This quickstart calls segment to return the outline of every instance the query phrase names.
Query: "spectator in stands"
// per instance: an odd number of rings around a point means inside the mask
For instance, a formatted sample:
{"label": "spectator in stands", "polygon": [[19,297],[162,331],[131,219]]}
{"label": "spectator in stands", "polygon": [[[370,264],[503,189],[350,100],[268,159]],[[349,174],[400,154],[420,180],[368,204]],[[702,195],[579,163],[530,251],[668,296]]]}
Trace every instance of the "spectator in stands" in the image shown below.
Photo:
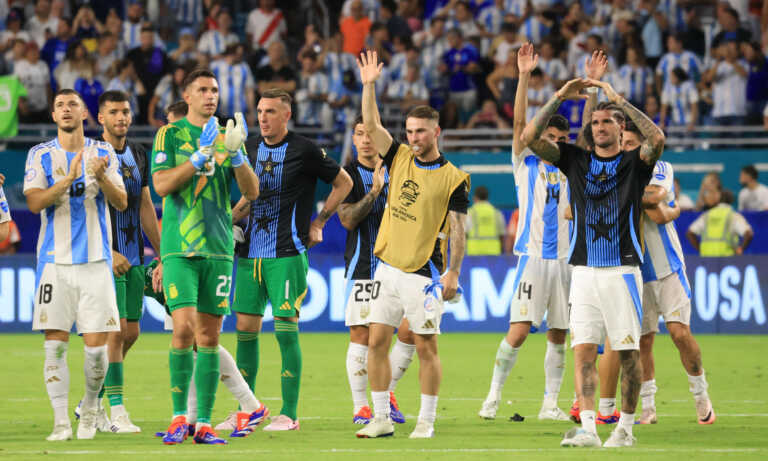
{"label": "spectator in stands", "polygon": [[144,23],[144,8],[141,2],[133,1],[128,6],[125,20],[122,25],[122,41],[124,44],[126,50],[131,50],[140,46],[141,42],[140,36]]}
{"label": "spectator in stands", "polygon": [[74,41],[69,44],[66,55],[66,59],[55,69],[54,74],[58,89],[73,88],[75,82],[79,76],[92,70],[92,65],[91,60],[87,53],[86,49],[82,43],[78,41]]}
{"label": "spectator in stands", "polygon": [[539,55],[538,68],[542,71],[546,81],[558,89],[568,80],[569,74],[565,64],[556,54],[556,50],[554,44],[549,39],[542,42],[539,51]]}
{"label": "spectator in stands", "polygon": [[105,30],[110,33],[115,37],[117,45],[116,46],[116,58],[120,59],[124,57],[127,49],[126,44],[123,40],[123,22],[117,14],[116,14],[114,9],[111,9],[105,21]]}
{"label": "spectator in stands", "polygon": [[304,42],[296,56],[302,56],[305,52],[310,50],[313,51],[320,56],[320,60],[324,62],[325,56],[323,53],[324,47],[323,39],[316,29],[315,25],[310,23],[305,26],[304,33]]}
{"label": "spectator in stands", "polygon": [[51,14],[51,0],[37,0],[34,9],[34,14],[27,22],[26,27],[32,38],[38,45],[41,49],[49,37],[54,35],[58,28],[60,20]]}
{"label": "spectator in stands", "polygon": [[512,22],[504,22],[501,27],[501,35],[492,41],[488,55],[493,57],[494,63],[497,65],[504,65],[507,61],[510,50],[519,48],[520,44],[517,40],[517,27]]}
{"label": "spectator in stands", "polygon": [[203,6],[204,0],[174,0],[171,4],[173,9],[174,6],[177,26],[191,28],[198,31],[204,19],[203,12]]}
{"label": "spectator in stands", "polygon": [[379,20],[386,25],[390,37],[394,40],[394,37],[409,38],[413,33],[407,23],[397,12],[397,3],[393,0],[382,0],[379,10]]}
{"label": "spectator in stands", "polygon": [[150,101],[148,108],[148,122],[152,125],[158,128],[169,122],[166,117],[166,113],[165,109],[173,103],[182,99],[182,84],[188,70],[183,66],[176,66],[172,72],[164,76],[158,84]]}
{"label": "spectator in stands", "polygon": [[14,63],[13,73],[19,80],[27,91],[26,104],[19,107],[19,122],[24,123],[47,123],[50,119],[50,106],[51,98],[50,75],[48,67],[45,62],[40,60],[40,54],[36,42],[32,41],[26,44],[26,52],[23,59]]}
{"label": "spectator in stands", "polygon": [[365,44],[366,48],[376,51],[380,61],[386,65],[391,61],[393,48],[390,40],[389,33],[385,25],[379,22],[374,22],[371,27],[369,34]]}
{"label": "spectator in stands", "polygon": [[758,183],[758,172],[754,165],[747,165],[742,168],[740,173],[739,182],[742,187],[738,195],[738,211],[764,211],[768,210],[768,187],[762,184]]}
{"label": "spectator in stands", "polygon": [[295,98],[297,109],[296,123],[301,126],[330,128],[331,122],[326,102],[330,88],[328,77],[320,71],[321,68],[317,54],[310,49],[300,56],[301,68]]}
{"label": "spectator in stands", "polygon": [[457,28],[462,32],[462,36],[466,39],[481,36],[481,31],[474,19],[471,6],[467,0],[459,0],[452,2],[453,6],[452,11],[453,16],[450,22],[449,28]]}
{"label": "spectator in stands", "polygon": [[695,6],[692,2],[683,6],[683,15],[685,26],[683,30],[676,31],[682,33],[683,48],[694,52],[699,58],[703,58],[706,53],[707,43],[706,36],[701,27],[700,20],[700,16],[697,12]]}
{"label": "spectator in stands", "polygon": [[489,99],[484,101],[479,111],[472,115],[465,127],[467,129],[481,128],[502,129],[509,129],[510,126],[499,113],[498,108],[495,101]]}
{"label": "spectator in stands", "polygon": [[88,59],[91,66],[91,71],[81,73],[80,76],[74,83],[73,89],[79,93],[89,111],[88,118],[88,122],[91,127],[97,126],[96,121],[98,117],[98,111],[99,107],[98,100],[99,96],[104,92],[104,87],[101,82],[96,76],[96,64],[94,59]]}
{"label": "spectator in stands", "polygon": [[249,42],[254,50],[267,50],[274,42],[282,42],[287,33],[287,28],[285,19],[281,10],[275,7],[275,0],[259,0],[260,7],[253,10],[249,13],[246,28],[246,35]]}
{"label": "spectator in stands", "polygon": [[492,39],[501,34],[501,26],[504,21],[504,17],[507,13],[505,4],[507,0],[494,0],[492,3],[486,2],[485,7],[479,6],[476,13],[477,21],[481,30],[482,36],[489,39]]}
{"label": "spectator in stands", "polygon": [[393,53],[387,67],[387,72],[390,83],[399,80],[404,77],[407,58],[408,50],[413,48],[410,38],[394,37],[392,43]]}
{"label": "spectator in stands", "polygon": [[445,100],[445,94],[440,98],[440,93],[445,93],[447,86],[445,75],[441,74],[439,70],[439,65],[443,56],[449,47],[444,31],[445,20],[441,17],[434,17],[430,23],[428,31],[418,37],[419,42],[416,46],[421,48],[421,65],[424,70],[425,84],[434,98]]}
{"label": "spectator in stands", "polygon": [[505,234],[505,220],[501,212],[489,202],[489,190],[482,185],[475,188],[473,196],[473,205],[468,209],[465,226],[467,235],[467,255],[501,255]]}
{"label": "spectator in stands", "polygon": [[399,105],[403,113],[407,113],[413,107],[419,105],[427,105],[429,101],[429,93],[423,81],[420,77],[420,69],[415,65],[407,64],[404,78],[391,83],[387,90],[386,99]]}
{"label": "spectator in stands", "polygon": [[759,124],[761,116],[761,111],[768,101],[768,58],[764,55],[758,42],[742,42],[740,46],[743,55],[748,66],[748,74],[746,87],[747,111],[748,123],[753,124]]}
{"label": "spectator in stands", "polygon": [[73,41],[70,37],[70,27],[68,22],[64,21],[59,21],[58,28],[56,36],[50,38],[46,42],[41,51],[41,56],[47,65],[51,75],[51,83],[55,91],[57,88],[53,77],[58,66],[66,59],[68,51]]}
{"label": "spectator in stands", "polygon": [[699,253],[703,257],[726,257],[736,255],[741,255],[750,243],[753,237],[753,230],[742,214],[736,211],[727,203],[721,200],[722,196],[719,188],[713,187],[704,190],[704,200],[709,210],[700,215],[688,228],[686,235],[691,244]]}
{"label": "spectator in stands", "polygon": [[133,117],[135,120],[141,115],[140,102],[140,98],[144,97],[146,93],[146,88],[141,79],[138,78],[133,62],[127,58],[115,62],[115,72],[116,76],[108,83],[106,91],[117,90],[127,93],[130,97],[130,104]]}
{"label": "spectator in stands", "polygon": [[117,46],[118,42],[117,37],[109,31],[106,31],[100,36],[97,51],[95,54],[96,64],[96,73],[98,78],[104,82],[108,82],[111,79],[109,73],[117,59],[120,59]]}
{"label": "spectator in stands", "polygon": [[199,40],[197,49],[201,53],[206,54],[213,59],[217,59],[222,56],[229,45],[239,43],[239,39],[237,35],[230,30],[232,23],[232,18],[228,10],[221,9],[217,17],[217,22],[218,28],[206,31]]}
{"label": "spectator in stands", "polygon": [[550,34],[554,25],[554,21],[546,6],[535,6],[535,14],[528,17],[520,27],[521,41],[527,41],[537,45],[546,37]]}
{"label": "spectator in stands", "polygon": [[660,125],[663,129],[668,126],[685,127],[688,132],[692,132],[698,121],[698,106],[699,96],[695,85],[688,77],[685,71],[681,67],[676,67],[672,72],[668,81],[665,85],[661,97],[661,105]]}
{"label": "spectator in stands", "polygon": [[486,85],[498,103],[501,108],[501,112],[507,120],[513,120],[514,114],[514,99],[518,81],[517,54],[517,49],[511,49],[508,53],[508,57],[503,65],[497,63],[495,69],[486,79]]}
{"label": "spectator in stands", "polygon": [[637,107],[643,107],[645,104],[646,95],[653,91],[654,77],[653,71],[646,65],[644,56],[641,48],[637,47],[629,47],[626,52],[626,64],[620,67],[617,74],[617,89],[631,104]]}
{"label": "spectator in stands", "polygon": [[29,33],[21,28],[21,16],[17,10],[11,10],[6,19],[6,30],[0,31],[0,53],[5,53],[12,45],[14,40],[19,39],[29,43],[32,39]]}
{"label": "spectator in stands", "polygon": [[705,199],[705,191],[709,189],[718,189],[721,193],[721,200],[727,203],[733,203],[734,199],[734,195],[732,191],[723,188],[719,174],[716,172],[711,172],[706,174],[702,180],[696,202],[696,211],[704,211],[709,208]]}
{"label": "spectator in stands", "polygon": [[[352,72],[356,77],[358,74],[356,61],[357,57],[350,53],[342,51],[342,44],[343,38],[340,32],[337,32],[324,42],[324,51],[322,57],[323,66],[329,77],[332,89],[337,83],[341,84],[345,72]],[[316,52],[315,48],[304,47],[304,51],[311,49]]]}
{"label": "spectator in stands", "polygon": [[141,45],[127,53],[126,58],[132,62],[134,71],[138,81],[136,87],[138,90],[140,82],[143,91],[139,94],[138,101],[138,106],[134,112],[134,119],[139,123],[147,123],[146,112],[148,105],[149,99],[162,76],[170,71],[172,63],[162,48],[155,45],[155,37],[156,33],[153,27],[148,25],[142,28],[140,36]]}
{"label": "spectator in stands", "polygon": [[[171,60],[178,64],[183,64],[192,61],[197,61],[200,57],[198,50],[198,42],[195,36],[194,31],[190,28],[184,28],[179,31],[179,46],[168,55]],[[205,33],[210,33],[210,31]]]}
{"label": "spectator in stands", "polygon": [[739,13],[734,9],[730,7],[717,7],[717,19],[720,30],[713,39],[712,46],[716,47],[727,41],[732,41],[737,43],[750,41],[750,32],[742,27],[739,18]]}
{"label": "spectator in stands", "polygon": [[341,132],[345,131],[354,120],[358,111],[360,110],[361,96],[361,86],[357,78],[359,73],[351,69],[342,71],[339,80],[332,80],[329,94],[327,100],[330,108],[333,114],[334,130]]}
{"label": "spectator in stands", "polygon": [[219,116],[227,119],[234,118],[235,112],[242,112],[245,116],[248,123],[253,126],[256,122],[255,80],[249,66],[244,62],[245,44],[236,43],[228,46],[223,57],[211,63],[210,68],[215,74],[219,83],[219,101],[218,112]]}
{"label": "spectator in stands", "polygon": [[656,69],[657,90],[662,91],[674,68],[681,67],[696,83],[700,80],[703,69],[702,65],[698,57],[693,53],[682,48],[683,45],[681,33],[676,35],[670,35],[667,40],[668,51],[661,59]]}
{"label": "spectator in stands", "polygon": [[660,27],[658,18],[663,15],[656,11],[657,0],[640,0],[638,8],[643,25],[641,29],[642,42],[644,47],[644,53],[649,64],[652,67],[656,66],[663,53],[662,31]]}
{"label": "spectator in stands", "polygon": [[526,121],[532,120],[538,110],[551,98],[555,91],[551,84],[546,81],[540,68],[536,67],[531,73],[527,95],[528,97],[528,107],[526,115]]}
{"label": "spectator in stands", "polygon": [[695,205],[693,201],[690,196],[684,193],[681,188],[678,177],[674,177],[674,187],[675,199],[677,204],[682,211],[695,210]]}
{"label": "spectator in stands", "polygon": [[89,53],[96,51],[98,44],[99,36],[105,29],[103,24],[96,19],[94,12],[90,5],[87,4],[80,7],[72,24],[72,30],[74,33],[74,38],[80,40],[85,46]]}
{"label": "spectator in stands", "polygon": [[739,59],[739,53],[738,44],[732,40],[720,44],[717,48],[713,48],[712,55],[715,60],[711,67],[704,75],[705,82],[712,84],[712,93],[713,103],[712,114],[715,124],[723,126],[736,126],[744,124],[747,112],[746,95],[746,85],[748,73],[748,65],[743,59]]}
{"label": "spectator in stands", "polygon": [[459,111],[459,119],[463,122],[468,119],[476,104],[477,92],[472,76],[480,71],[479,61],[480,57],[477,49],[472,44],[464,43],[461,31],[457,29],[448,30],[447,38],[450,48],[443,56],[442,61],[437,67],[440,72],[449,76],[449,99],[456,104]]}
{"label": "spectator in stands", "polygon": [[27,42],[21,39],[15,39],[11,47],[4,55],[5,60],[7,61],[10,67],[11,72],[13,71],[14,63],[18,62],[24,59],[24,55],[26,54],[27,46]]}
{"label": "spectator in stands", "polygon": [[285,46],[282,41],[273,41],[269,46],[267,50],[268,63],[256,70],[255,77],[258,86],[257,89],[260,93],[272,88],[280,88],[292,94],[296,89],[297,83],[296,72],[291,67],[286,52]]}
{"label": "spectator in stands", "polygon": [[659,98],[656,93],[651,93],[646,96],[646,102],[644,107],[644,111],[647,116],[656,124],[660,124],[661,104]]}
{"label": "spectator in stands", "polygon": [[371,20],[365,15],[362,0],[353,0],[350,5],[350,15],[343,17],[340,21],[340,28],[343,38],[343,43],[342,48],[344,52],[357,56],[365,45],[366,38],[368,35],[372,25]]}
{"label": "spectator in stands", "polygon": [[590,34],[586,40],[586,50],[578,60],[574,71],[575,77],[582,78],[586,78],[586,67],[589,60],[595,51],[601,50],[605,53],[608,60],[608,68],[607,72],[613,72],[617,67],[615,61],[608,51],[601,36],[596,34]]}
{"label": "spectator in stands", "polygon": [[17,253],[21,246],[21,235],[15,222],[12,220],[8,222],[8,233],[6,239],[0,242],[0,256],[12,255]]}

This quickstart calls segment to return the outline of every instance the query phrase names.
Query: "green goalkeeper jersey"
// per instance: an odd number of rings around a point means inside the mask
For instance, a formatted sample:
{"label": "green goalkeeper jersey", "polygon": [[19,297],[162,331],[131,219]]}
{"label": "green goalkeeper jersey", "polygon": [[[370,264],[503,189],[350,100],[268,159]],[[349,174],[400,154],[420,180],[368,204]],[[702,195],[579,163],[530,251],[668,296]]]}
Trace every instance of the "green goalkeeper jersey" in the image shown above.
{"label": "green goalkeeper jersey", "polygon": [[[198,256],[219,259],[233,260],[232,219],[230,201],[230,187],[234,174],[230,158],[224,144],[223,129],[214,143],[213,161],[200,171],[189,181],[163,199],[162,233],[161,240],[161,260],[170,257],[191,257]],[[166,125],[159,129],[156,135],[152,152],[152,173],[182,165],[199,147],[199,139],[203,128],[194,126],[185,118],[174,123]]]}

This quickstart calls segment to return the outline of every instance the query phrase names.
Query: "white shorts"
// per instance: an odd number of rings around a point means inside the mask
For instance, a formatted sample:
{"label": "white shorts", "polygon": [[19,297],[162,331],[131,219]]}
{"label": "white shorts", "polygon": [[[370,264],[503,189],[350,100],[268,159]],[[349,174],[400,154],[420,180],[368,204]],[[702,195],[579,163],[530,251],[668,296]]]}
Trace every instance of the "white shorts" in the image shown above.
{"label": "white shorts", "polygon": [[117,305],[113,273],[110,265],[105,260],[83,264],[71,265],[48,263],[44,264],[40,276],[39,284],[35,294],[35,300],[33,319],[33,330],[59,330],[69,332],[75,323],[78,334],[120,331],[120,323]]}
{"label": "white shorts", "polygon": [[690,324],[691,309],[690,288],[685,272],[681,269],[680,273],[672,273],[659,280],[649,282],[643,285],[643,317],[641,333],[643,335],[653,332],[658,332],[659,315],[663,316],[665,323],[674,322],[679,322],[686,325]]}
{"label": "white shorts", "polygon": [[397,328],[400,324],[404,316],[409,322],[410,330],[417,334],[440,334],[440,322],[443,311],[443,301],[427,295],[424,290],[431,282],[430,278],[413,273],[409,273],[380,262],[375,273],[371,297],[371,312],[367,320],[371,323],[381,323]]}
{"label": "white shorts", "polygon": [[368,326],[369,320],[368,320],[371,310],[371,299],[374,289],[379,290],[382,283],[369,280],[350,280],[348,284],[349,295],[347,297],[347,301],[345,315],[345,324],[347,327],[356,326]]}
{"label": "white shorts", "polygon": [[572,347],[581,344],[603,344],[607,335],[613,350],[638,350],[641,326],[642,312],[641,302],[643,285],[639,268],[635,266],[599,267],[577,266],[573,268],[570,295],[570,323]]}
{"label": "white shorts", "polygon": [[510,323],[521,322],[531,322],[536,328],[540,325],[546,312],[548,328],[567,329],[569,325],[568,314],[568,295],[571,277],[571,268],[568,264],[566,259],[545,259],[527,256],[521,256],[518,261],[513,295],[510,311]]}

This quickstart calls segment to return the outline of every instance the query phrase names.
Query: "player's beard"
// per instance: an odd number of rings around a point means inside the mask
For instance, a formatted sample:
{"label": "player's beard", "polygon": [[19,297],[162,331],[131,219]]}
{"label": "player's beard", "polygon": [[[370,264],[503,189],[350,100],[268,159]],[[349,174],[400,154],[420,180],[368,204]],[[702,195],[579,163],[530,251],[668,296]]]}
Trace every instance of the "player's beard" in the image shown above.
{"label": "player's beard", "polygon": [[607,140],[599,143],[595,140],[595,145],[598,147],[605,149],[605,148],[609,148],[613,146],[617,143],[618,139],[616,138],[607,137]]}
{"label": "player's beard", "polygon": [[78,127],[77,123],[73,123],[71,126],[61,125],[58,126],[58,129],[67,133],[71,133],[77,130],[79,128]]}

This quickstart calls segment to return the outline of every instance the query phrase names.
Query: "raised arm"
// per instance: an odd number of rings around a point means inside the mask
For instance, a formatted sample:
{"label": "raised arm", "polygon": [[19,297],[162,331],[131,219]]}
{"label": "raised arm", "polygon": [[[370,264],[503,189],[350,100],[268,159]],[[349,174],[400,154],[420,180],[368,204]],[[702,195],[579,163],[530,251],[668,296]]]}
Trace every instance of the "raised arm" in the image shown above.
{"label": "raised arm", "polygon": [[385,154],[389,149],[392,144],[393,138],[382,125],[376,101],[375,92],[375,82],[380,77],[383,67],[383,63],[379,63],[376,51],[367,50],[366,52],[362,53],[357,61],[363,86],[362,101],[362,114],[364,127],[371,139],[375,149],[381,155]]}
{"label": "raised arm", "polygon": [[526,116],[528,105],[528,98],[527,100],[529,81],[531,72],[538,65],[538,55],[534,53],[533,45],[526,43],[519,50],[517,56],[519,75],[518,85],[516,90],[514,106],[513,131],[513,154],[519,156],[528,145],[523,138],[523,133],[526,126]]}
{"label": "raised arm", "polygon": [[[588,144],[586,139],[585,132],[591,119],[591,115],[598,102],[598,87],[587,88],[588,97],[583,110],[582,119],[582,124],[583,128],[579,131],[577,139],[575,144],[579,147],[586,149]],[[608,59],[602,50],[597,50],[591,56],[586,65],[586,78],[600,81],[607,71]]]}

